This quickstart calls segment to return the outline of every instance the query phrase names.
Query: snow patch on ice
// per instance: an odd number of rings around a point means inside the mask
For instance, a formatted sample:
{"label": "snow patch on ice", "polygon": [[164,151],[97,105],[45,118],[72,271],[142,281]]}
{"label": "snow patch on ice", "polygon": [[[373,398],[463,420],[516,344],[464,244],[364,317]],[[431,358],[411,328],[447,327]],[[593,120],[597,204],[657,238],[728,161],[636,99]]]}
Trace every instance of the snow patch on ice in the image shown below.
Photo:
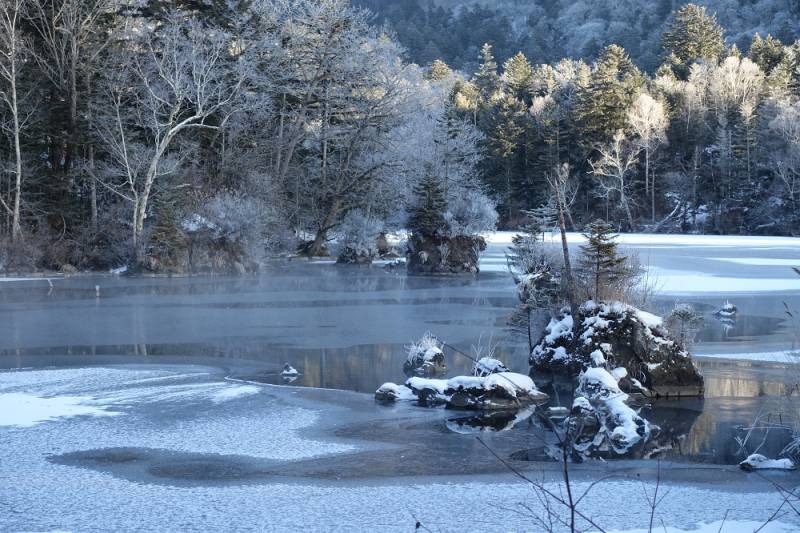
{"label": "snow patch on ice", "polygon": [[122,413],[107,410],[107,407],[91,405],[93,398],[80,396],[58,396],[46,398],[24,393],[0,393],[0,426],[30,427],[40,423],[78,416],[116,416]]}
{"label": "snow patch on ice", "polygon": [[256,394],[260,392],[262,388],[252,385],[241,385],[237,386],[227,387],[212,394],[212,401],[215,403],[220,403],[239,398]]}

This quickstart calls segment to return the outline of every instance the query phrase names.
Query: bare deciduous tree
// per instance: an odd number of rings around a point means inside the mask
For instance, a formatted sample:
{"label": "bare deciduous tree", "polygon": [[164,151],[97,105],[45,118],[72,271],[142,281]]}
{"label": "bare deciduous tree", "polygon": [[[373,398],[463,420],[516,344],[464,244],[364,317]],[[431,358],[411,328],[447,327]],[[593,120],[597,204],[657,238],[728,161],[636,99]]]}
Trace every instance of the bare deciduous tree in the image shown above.
{"label": "bare deciduous tree", "polygon": [[[114,191],[133,204],[132,235],[135,259],[140,264],[145,258],[144,225],[153,188],[158,178],[172,172],[175,160],[181,160],[175,141],[180,134],[191,129],[217,130],[234,107],[243,79],[238,69],[229,67],[236,61],[231,55],[230,40],[224,33],[204,29],[195,21],[173,18],[157,31],[147,31],[140,41],[134,43],[116,70],[106,81],[104,88],[107,97],[108,111],[101,122],[98,118],[98,133],[112,155],[117,167],[117,177],[124,177],[123,183],[109,184]],[[127,188],[126,194],[120,193],[120,188]]]}
{"label": "bare deciduous tree", "polygon": [[651,211],[651,221],[655,223],[655,176],[651,176],[650,168],[652,155],[659,145],[666,141],[666,132],[669,122],[663,104],[645,93],[641,93],[637,98],[628,113],[628,121],[636,137],[634,141],[638,147],[644,151],[645,163],[644,175],[645,181],[645,193],[650,195]]}
{"label": "bare deciduous tree", "polygon": [[14,158],[14,176],[13,199],[10,199],[11,205],[1,197],[2,206],[12,218],[11,230],[12,242],[16,242],[21,236],[20,214],[23,177],[23,167],[21,147],[21,131],[25,124],[27,118],[21,110],[20,80],[22,73],[26,67],[26,57],[30,52],[23,37],[21,28],[26,7],[24,0],[0,0],[0,79],[3,83],[0,87],[0,97],[7,107],[10,118],[10,124],[4,124],[3,129],[7,130],[12,139]]}
{"label": "bare deciduous tree", "polygon": [[629,229],[634,229],[635,225],[630,204],[631,184],[628,178],[638,163],[638,156],[641,149],[628,141],[622,131],[618,131],[610,144],[597,146],[598,158],[590,163],[593,173],[598,179],[597,183],[600,195],[608,200],[612,194],[618,195],[622,207],[626,215]]}

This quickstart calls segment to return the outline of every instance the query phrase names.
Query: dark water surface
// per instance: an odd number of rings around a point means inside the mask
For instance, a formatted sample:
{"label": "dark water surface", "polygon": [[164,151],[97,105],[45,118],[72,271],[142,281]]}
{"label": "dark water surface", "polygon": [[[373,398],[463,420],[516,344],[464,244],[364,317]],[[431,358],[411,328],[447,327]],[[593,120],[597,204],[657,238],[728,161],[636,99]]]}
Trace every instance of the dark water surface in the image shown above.
{"label": "dark water surface", "polygon": [[[378,268],[354,268],[282,262],[259,276],[236,278],[139,278],[85,277],[54,280],[52,288],[45,280],[0,283],[0,369],[88,364],[185,362],[221,366],[233,377],[278,384],[285,382],[278,371],[287,361],[302,373],[292,385],[372,393],[384,381],[402,382],[405,345],[429,331],[467,353],[473,344],[494,344],[496,353],[514,371],[527,373],[527,348],[524,340],[512,337],[505,324],[515,304],[513,287],[507,275],[492,272],[465,278],[416,278]],[[778,412],[788,419],[800,410],[794,388],[800,380],[800,371],[787,364],[699,358],[706,381],[706,399],[663,403],[645,407],[643,414],[670,434],[670,453],[694,460],[731,463],[737,456],[732,437],[738,425],[749,424],[758,413]],[[764,293],[735,296],[739,312],[735,323],[720,322],[712,314],[726,299],[717,295],[655,299],[652,310],[662,313],[677,301],[693,303],[706,317],[694,349],[698,353],[728,354],[790,349],[794,338],[793,326],[786,320],[784,304],[800,309],[799,295]],[[533,422],[501,416],[476,418],[474,414],[453,412],[438,416],[428,429],[436,433],[465,434],[513,427],[506,438],[523,442]],[[448,375],[468,373],[472,361],[455,353],[447,353]],[[772,432],[762,452],[781,446],[786,436]]]}

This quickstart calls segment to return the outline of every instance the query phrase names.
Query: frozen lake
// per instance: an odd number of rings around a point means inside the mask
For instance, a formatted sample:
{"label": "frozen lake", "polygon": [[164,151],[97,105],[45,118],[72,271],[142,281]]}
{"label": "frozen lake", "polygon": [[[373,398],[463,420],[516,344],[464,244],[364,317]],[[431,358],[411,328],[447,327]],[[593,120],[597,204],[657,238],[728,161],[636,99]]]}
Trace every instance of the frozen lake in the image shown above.
{"label": "frozen lake", "polygon": [[[277,263],[260,276],[237,278],[144,278],[86,277],[0,281],[0,369],[0,389],[0,530],[288,530],[301,528],[353,530],[412,530],[416,517],[433,530],[520,529],[531,529],[530,517],[507,511],[532,498],[525,486],[515,482],[471,435],[457,432],[459,413],[405,406],[377,407],[367,395],[385,381],[402,381],[403,346],[429,330],[462,350],[491,338],[512,370],[527,372],[525,345],[509,336],[504,324],[516,301],[503,256],[508,234],[493,237],[478,276],[469,278],[413,278],[379,268],[353,268],[301,262]],[[665,501],[663,511],[677,526],[723,518],[763,520],[781,501],[764,480],[713,464],[731,460],[730,437],[735,424],[748,423],[759,410],[799,410],[795,397],[786,397],[797,380],[792,354],[795,330],[786,318],[784,304],[800,310],[800,279],[789,267],[800,262],[800,239],[625,236],[622,242],[656,273],[661,285],[654,307],[662,311],[677,302],[691,302],[707,316],[695,350],[706,377],[707,400],[674,402],[649,414],[671,428],[681,426],[683,446],[665,475],[666,482],[683,485]],[[586,500],[603,523],[631,527],[647,525],[638,474],[652,481],[653,464],[628,460],[622,464],[579,465],[575,473],[580,484],[610,472],[620,476]],[[503,433],[482,432],[487,442],[505,457],[536,448],[537,430],[524,426]],[[234,380],[281,384],[278,372],[286,361],[300,370],[299,388],[255,385]],[[710,315],[728,298],[740,308],[735,324],[722,324]],[[466,371],[472,362],[448,353],[451,374]],[[164,513],[144,513],[155,501],[164,503]],[[780,474],[782,482],[797,484],[797,474]],[[26,406],[12,417],[8,405]],[[542,462],[529,467],[549,472]]]}

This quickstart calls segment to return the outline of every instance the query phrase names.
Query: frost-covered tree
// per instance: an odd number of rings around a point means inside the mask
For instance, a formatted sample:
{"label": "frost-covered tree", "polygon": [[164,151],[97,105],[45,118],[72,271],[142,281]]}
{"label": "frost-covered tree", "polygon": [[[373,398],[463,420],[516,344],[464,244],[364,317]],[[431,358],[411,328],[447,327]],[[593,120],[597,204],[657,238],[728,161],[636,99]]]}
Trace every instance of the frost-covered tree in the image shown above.
{"label": "frost-covered tree", "polygon": [[638,163],[638,156],[641,150],[627,139],[624,133],[620,130],[614,136],[610,143],[596,146],[597,157],[590,162],[592,173],[596,178],[597,195],[605,199],[607,203],[618,198],[621,207],[626,217],[628,228],[635,229],[635,224],[631,205],[632,185],[631,181],[634,169]]}
{"label": "frost-covered tree", "polygon": [[11,140],[13,168],[13,181],[9,189],[13,191],[8,201],[0,197],[4,209],[11,218],[11,242],[19,241],[22,233],[21,221],[23,174],[22,131],[30,114],[24,107],[24,94],[21,85],[21,79],[29,69],[28,58],[31,52],[22,32],[27,6],[25,0],[3,0],[0,4],[0,85],[0,98],[3,102],[9,117],[8,121],[3,124],[3,129]]}
{"label": "frost-covered tree", "polygon": [[132,239],[135,262],[142,264],[146,253],[145,221],[149,214],[151,197],[158,180],[174,171],[182,154],[177,143],[181,135],[194,130],[218,130],[236,101],[243,78],[236,71],[228,68],[232,60],[228,36],[221,32],[210,32],[194,21],[176,17],[169,19],[163,27],[140,33],[135,46],[114,56],[102,88],[105,97],[104,115],[97,120],[97,132],[110,156],[103,182],[110,190],[133,205]]}
{"label": "frost-covered tree", "polygon": [[666,141],[666,130],[668,126],[668,118],[663,104],[645,93],[641,93],[637,98],[628,113],[628,118],[632,132],[635,136],[634,141],[644,153],[645,164],[644,169],[645,193],[650,195],[651,215],[651,221],[655,223],[655,177],[651,177],[651,159],[654,151]]}
{"label": "frost-covered tree", "polygon": [[590,146],[611,141],[616,133],[627,128],[628,123],[627,113],[637,96],[643,83],[643,78],[640,72],[631,61],[624,49],[616,45],[610,45],[604,49],[594,66],[585,90],[581,92],[576,109],[577,119],[580,125],[581,137],[583,144]]}
{"label": "frost-covered tree", "polygon": [[417,234],[424,238],[443,238],[449,233],[450,228],[445,216],[447,209],[447,203],[439,181],[432,171],[428,171],[419,184],[414,187],[413,194],[413,202],[409,211],[407,226],[412,233]]}

